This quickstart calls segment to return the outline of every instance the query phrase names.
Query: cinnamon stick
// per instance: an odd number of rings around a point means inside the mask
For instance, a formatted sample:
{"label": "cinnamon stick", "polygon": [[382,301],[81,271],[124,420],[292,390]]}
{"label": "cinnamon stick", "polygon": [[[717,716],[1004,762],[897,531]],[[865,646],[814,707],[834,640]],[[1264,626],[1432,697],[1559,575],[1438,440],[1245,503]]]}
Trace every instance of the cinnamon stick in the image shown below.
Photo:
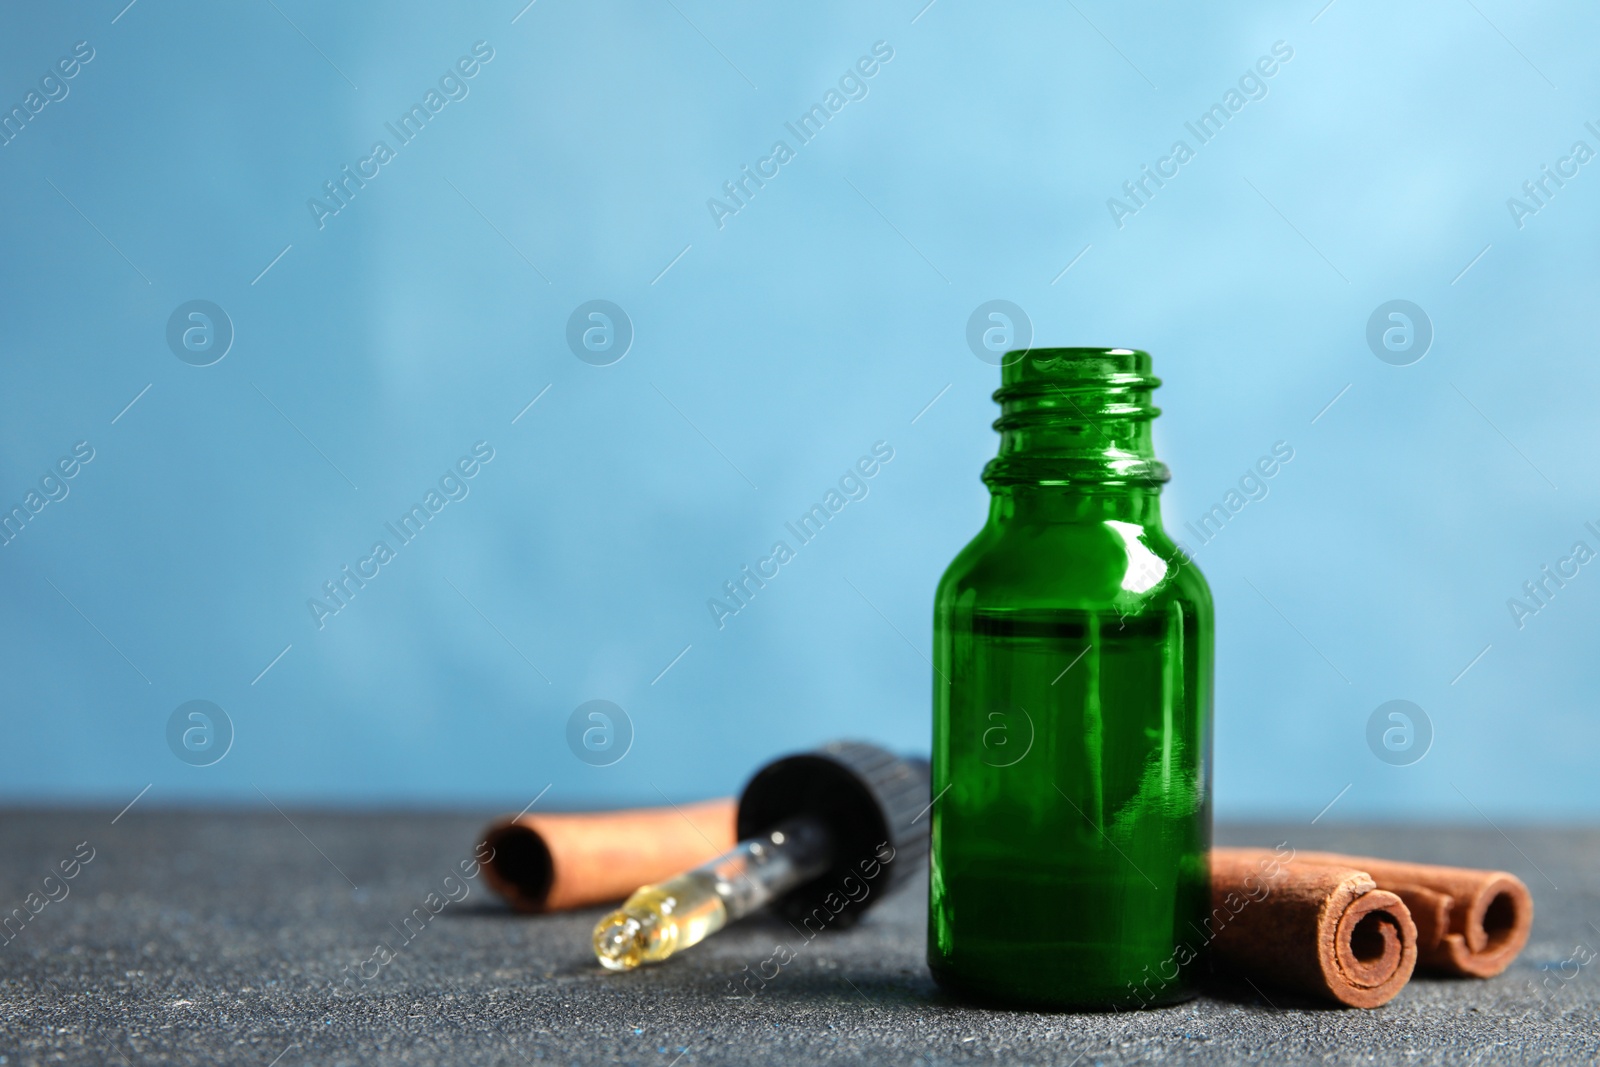
{"label": "cinnamon stick", "polygon": [[1211,854],[1213,916],[1206,923],[1214,960],[1219,968],[1356,1007],[1375,1008],[1392,999],[1411,977],[1417,960],[1417,929],[1400,895],[1380,888],[1372,876],[1350,864],[1313,863],[1281,846],[1280,850],[1215,848]]}
{"label": "cinnamon stick", "polygon": [[1525,884],[1509,872],[1448,867],[1327,853],[1306,852],[1296,857],[1303,862],[1352,866],[1370,874],[1380,888],[1398,895],[1406,904],[1417,927],[1419,967],[1436,972],[1469,977],[1491,977],[1504,971],[1526,945],[1532,925],[1533,901]]}
{"label": "cinnamon stick", "polygon": [[659,881],[710,860],[735,845],[735,803],[730,797],[675,807],[572,814],[525,814],[493,823],[483,836],[493,855],[483,864],[487,882],[517,910],[528,912],[559,911],[623,898],[642,885]]}

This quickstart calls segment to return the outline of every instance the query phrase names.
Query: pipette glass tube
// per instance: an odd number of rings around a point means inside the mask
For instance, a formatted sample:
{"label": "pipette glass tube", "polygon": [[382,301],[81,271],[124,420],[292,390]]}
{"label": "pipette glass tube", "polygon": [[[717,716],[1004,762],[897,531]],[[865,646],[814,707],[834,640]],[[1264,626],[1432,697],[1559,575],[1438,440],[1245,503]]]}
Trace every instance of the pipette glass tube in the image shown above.
{"label": "pipette glass tube", "polygon": [[656,963],[701,941],[722,928],[824,872],[832,864],[833,842],[823,823],[804,817],[785,821],[770,830],[743,841],[718,858],[661,883],[640,888],[621,907],[600,921],[593,934],[593,946],[600,963],[611,970],[628,971],[643,963]]}

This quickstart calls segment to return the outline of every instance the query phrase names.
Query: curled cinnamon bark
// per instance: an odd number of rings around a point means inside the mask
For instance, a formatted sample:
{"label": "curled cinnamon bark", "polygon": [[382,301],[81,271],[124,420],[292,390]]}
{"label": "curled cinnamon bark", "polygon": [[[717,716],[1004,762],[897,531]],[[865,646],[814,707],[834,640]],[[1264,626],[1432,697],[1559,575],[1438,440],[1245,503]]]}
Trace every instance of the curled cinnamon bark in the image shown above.
{"label": "curled cinnamon bark", "polygon": [[1417,960],[1417,929],[1401,897],[1380,888],[1369,874],[1351,865],[1313,863],[1283,847],[1278,851],[1262,849],[1214,849],[1211,855],[1213,912],[1207,923],[1213,958],[1221,969],[1362,1008],[1378,1007],[1393,998],[1411,977]]}
{"label": "curled cinnamon bark", "polygon": [[574,814],[525,814],[495,822],[483,836],[494,855],[483,866],[488,883],[518,910],[529,912],[557,911],[624,898],[638,888],[699,865],[731,848],[735,842],[735,804],[731,797],[675,807]]}
{"label": "curled cinnamon bark", "polygon": [[1369,873],[1380,888],[1398,895],[1406,904],[1417,927],[1419,968],[1467,977],[1491,977],[1504,971],[1526,945],[1532,925],[1533,901],[1525,884],[1513,874],[1501,871],[1456,868],[1327,853],[1303,852],[1296,859],[1310,863],[1350,866]]}

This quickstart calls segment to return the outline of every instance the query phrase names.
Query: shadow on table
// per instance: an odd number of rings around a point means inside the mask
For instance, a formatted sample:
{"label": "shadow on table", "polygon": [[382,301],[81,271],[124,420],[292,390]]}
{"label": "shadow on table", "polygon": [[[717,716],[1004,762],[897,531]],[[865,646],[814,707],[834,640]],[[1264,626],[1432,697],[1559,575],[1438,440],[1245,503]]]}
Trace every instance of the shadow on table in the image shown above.
{"label": "shadow on table", "polygon": [[[734,937],[750,949],[750,958],[738,969],[728,966],[725,952],[718,956],[725,974],[716,982],[718,999],[759,1001],[769,1005],[846,998],[878,1009],[939,1007],[953,1010],[976,1009],[1034,1015],[1119,1014],[1116,1010],[1090,1011],[1032,1007],[955,995],[939,987],[921,959],[919,936],[916,956],[896,968],[883,952],[868,960],[863,958],[864,938],[871,928],[824,932],[811,941],[798,936],[794,926],[770,912],[749,916],[718,939],[724,946]],[[1340,1012],[1348,1009],[1292,991],[1266,986],[1238,976],[1214,975],[1203,984],[1202,999],[1268,1011]],[[705,980],[709,961],[689,955],[624,976],[610,976],[598,968],[584,938],[574,936],[570,952],[559,952],[560,962],[549,973],[558,978],[611,978],[651,985],[660,980],[681,981],[692,971],[696,980]],[[510,920],[542,930],[559,924],[580,932],[592,926],[608,909],[604,906],[544,915],[520,914],[496,898],[464,901],[441,915],[457,921]],[[770,962],[772,949],[781,942],[792,951],[792,959],[780,966]],[[1155,1014],[1186,1008],[1192,1001],[1139,1011]]]}

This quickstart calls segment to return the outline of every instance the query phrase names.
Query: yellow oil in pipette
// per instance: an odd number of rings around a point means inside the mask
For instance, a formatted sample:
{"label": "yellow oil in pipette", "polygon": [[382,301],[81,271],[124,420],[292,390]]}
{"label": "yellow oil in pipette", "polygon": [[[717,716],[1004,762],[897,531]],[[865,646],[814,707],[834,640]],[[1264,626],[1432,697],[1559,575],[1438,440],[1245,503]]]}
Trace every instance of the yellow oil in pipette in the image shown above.
{"label": "yellow oil in pipette", "polygon": [[626,971],[645,963],[656,963],[697,943],[778,896],[825,871],[832,861],[832,844],[825,827],[811,819],[791,820],[764,834],[744,840],[722,856],[662,883],[640,887],[620,908],[603,918],[593,932],[593,946],[599,962],[610,970]]}

